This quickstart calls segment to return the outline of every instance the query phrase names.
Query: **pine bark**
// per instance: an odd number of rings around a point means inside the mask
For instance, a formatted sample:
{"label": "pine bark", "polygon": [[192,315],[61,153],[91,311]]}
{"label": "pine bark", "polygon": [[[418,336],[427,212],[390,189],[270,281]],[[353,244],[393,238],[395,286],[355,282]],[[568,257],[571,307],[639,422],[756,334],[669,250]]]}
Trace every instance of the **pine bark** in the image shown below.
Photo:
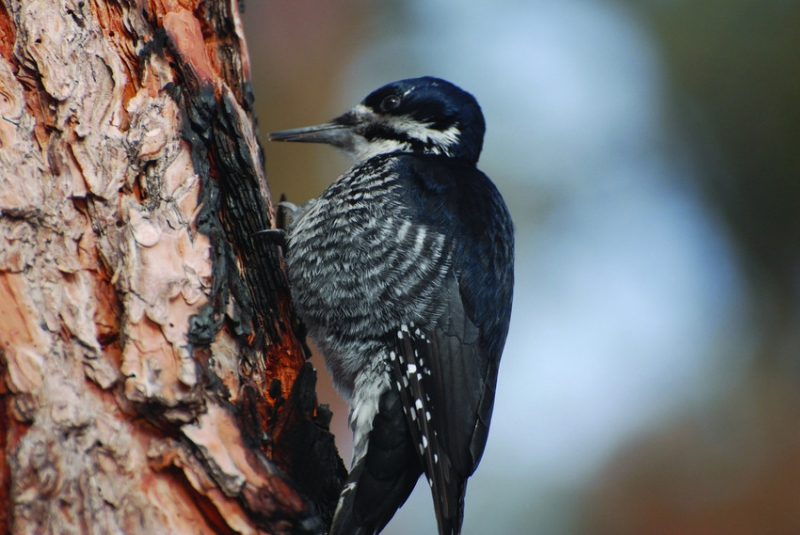
{"label": "pine bark", "polygon": [[318,533],[329,522],[345,472],[327,428],[330,414],[315,401],[315,379],[291,305],[278,247],[254,232],[275,226],[255,119],[239,2],[232,0],[1,0],[0,13],[0,533]]}

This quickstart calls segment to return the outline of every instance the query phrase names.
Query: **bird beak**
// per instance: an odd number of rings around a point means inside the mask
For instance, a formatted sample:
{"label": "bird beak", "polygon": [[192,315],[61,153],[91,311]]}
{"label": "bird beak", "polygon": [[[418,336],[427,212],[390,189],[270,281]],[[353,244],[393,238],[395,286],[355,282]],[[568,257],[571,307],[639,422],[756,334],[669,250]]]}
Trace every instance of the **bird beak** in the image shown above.
{"label": "bird beak", "polygon": [[319,125],[299,128],[270,133],[268,137],[269,141],[309,142],[314,143],[321,143],[334,144],[342,135],[348,135],[351,127],[340,125],[333,123],[328,123]]}
{"label": "bird beak", "polygon": [[349,112],[328,123],[312,126],[270,133],[267,138],[271,141],[279,141],[300,142],[323,143],[342,148],[350,144],[354,133],[354,127],[358,125],[360,121],[358,121],[353,113]]}

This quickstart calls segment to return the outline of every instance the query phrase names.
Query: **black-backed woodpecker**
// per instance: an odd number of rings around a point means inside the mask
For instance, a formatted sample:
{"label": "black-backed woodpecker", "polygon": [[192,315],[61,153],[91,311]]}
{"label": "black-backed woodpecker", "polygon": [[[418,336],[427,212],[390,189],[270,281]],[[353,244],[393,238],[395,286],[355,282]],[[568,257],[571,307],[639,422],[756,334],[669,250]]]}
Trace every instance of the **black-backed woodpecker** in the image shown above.
{"label": "black-backed woodpecker", "polygon": [[342,489],[330,535],[374,535],[382,530],[409,495],[423,472],[431,488],[440,535],[457,535],[461,532],[467,478],[473,473],[484,451],[492,412],[499,364],[508,329],[512,302],[514,243],[512,222],[503,199],[491,180],[476,167],[486,129],[481,109],[473,96],[441,78],[425,77],[398,81],[377,89],[355,107],[326,124],[270,134],[269,140],[328,143],[354,158],[355,164],[319,196],[296,209],[288,229],[286,263],[294,304],[325,359],[337,387],[350,406],[349,420],[355,439],[350,476]]}

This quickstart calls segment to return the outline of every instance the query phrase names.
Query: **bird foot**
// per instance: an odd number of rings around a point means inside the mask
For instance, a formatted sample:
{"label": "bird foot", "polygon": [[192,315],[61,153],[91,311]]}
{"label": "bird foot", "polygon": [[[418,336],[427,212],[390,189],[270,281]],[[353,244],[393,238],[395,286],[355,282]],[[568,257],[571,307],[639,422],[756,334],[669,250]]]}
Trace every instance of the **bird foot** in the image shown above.
{"label": "bird foot", "polygon": [[253,236],[259,235],[264,236],[275,245],[285,248],[287,241],[287,232],[283,229],[263,229],[253,233]]}

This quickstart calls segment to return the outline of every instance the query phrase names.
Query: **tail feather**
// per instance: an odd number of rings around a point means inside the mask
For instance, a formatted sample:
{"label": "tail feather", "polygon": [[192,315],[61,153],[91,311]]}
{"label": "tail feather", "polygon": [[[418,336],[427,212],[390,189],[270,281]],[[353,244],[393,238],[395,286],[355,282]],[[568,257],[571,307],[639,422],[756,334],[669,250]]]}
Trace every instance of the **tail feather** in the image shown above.
{"label": "tail feather", "polygon": [[[438,529],[440,535],[460,535],[462,526],[464,511],[464,499],[466,491],[466,486],[465,482],[457,481],[449,481],[447,484],[447,489],[440,493],[441,500],[448,499],[443,496],[458,497],[454,507],[446,507],[441,503],[434,502],[434,507],[436,514]],[[434,499],[438,498],[435,492]]]}
{"label": "tail feather", "polygon": [[379,406],[379,411],[374,420],[365,452],[357,452],[356,459],[346,483],[342,490],[329,535],[374,535],[384,528],[399,507],[404,504],[422,473],[422,468],[408,432],[398,393],[393,389],[382,394]]}

